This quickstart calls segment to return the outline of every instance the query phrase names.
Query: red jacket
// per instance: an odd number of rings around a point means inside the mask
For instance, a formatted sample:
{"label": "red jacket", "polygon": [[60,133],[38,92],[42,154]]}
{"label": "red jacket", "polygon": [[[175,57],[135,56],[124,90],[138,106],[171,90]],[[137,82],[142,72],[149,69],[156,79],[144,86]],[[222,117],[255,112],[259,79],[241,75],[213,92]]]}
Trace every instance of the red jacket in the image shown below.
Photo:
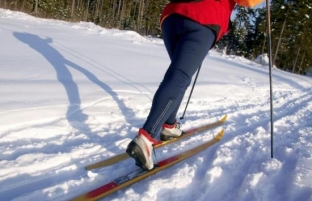
{"label": "red jacket", "polygon": [[161,24],[165,18],[171,14],[179,14],[197,22],[210,28],[216,33],[216,41],[218,41],[224,34],[228,32],[230,24],[230,17],[233,10],[236,4],[234,0],[195,0],[184,3],[178,0],[167,4],[163,10],[161,17]]}

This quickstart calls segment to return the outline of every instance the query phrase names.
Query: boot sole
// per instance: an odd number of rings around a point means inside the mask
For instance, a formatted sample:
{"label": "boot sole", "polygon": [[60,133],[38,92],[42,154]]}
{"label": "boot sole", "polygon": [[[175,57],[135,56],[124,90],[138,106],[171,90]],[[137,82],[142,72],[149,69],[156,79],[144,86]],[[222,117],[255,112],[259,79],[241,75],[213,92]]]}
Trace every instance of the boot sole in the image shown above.
{"label": "boot sole", "polygon": [[161,135],[160,138],[161,141],[168,141],[172,139],[173,137],[174,139],[174,137],[163,135]]}
{"label": "boot sole", "polygon": [[179,138],[185,134],[185,132],[181,132],[183,133],[181,135],[177,137],[169,136],[161,134],[160,136],[160,140],[163,141],[168,141],[174,138]]}

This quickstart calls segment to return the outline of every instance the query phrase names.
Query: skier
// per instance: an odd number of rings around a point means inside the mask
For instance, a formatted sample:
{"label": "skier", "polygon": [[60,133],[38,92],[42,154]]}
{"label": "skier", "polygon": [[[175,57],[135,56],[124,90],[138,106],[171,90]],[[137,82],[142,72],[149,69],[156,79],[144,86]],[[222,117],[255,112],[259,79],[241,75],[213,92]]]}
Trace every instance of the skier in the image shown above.
{"label": "skier", "polygon": [[176,119],[177,113],[185,92],[191,81],[192,77],[196,71],[201,65],[208,52],[221,37],[229,31],[230,27],[230,17],[236,3],[246,6],[254,6],[245,2],[259,3],[263,0],[172,0],[164,8],[160,19],[164,43],[170,58],[171,62],[167,70],[161,83],[154,96],[151,109],[143,127],[139,129],[138,134],[129,144],[126,151],[130,157],[134,158],[137,166],[147,170],[152,170],[154,167],[152,156],[153,146],[160,142],[154,139],[161,130],[160,139],[164,141],[173,138],[180,137],[183,133]]}

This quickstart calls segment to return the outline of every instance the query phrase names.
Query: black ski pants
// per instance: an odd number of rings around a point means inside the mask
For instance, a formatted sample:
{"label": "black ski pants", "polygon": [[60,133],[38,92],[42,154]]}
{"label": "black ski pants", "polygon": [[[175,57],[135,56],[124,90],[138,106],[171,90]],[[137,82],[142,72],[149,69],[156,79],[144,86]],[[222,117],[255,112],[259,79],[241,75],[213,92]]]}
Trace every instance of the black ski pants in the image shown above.
{"label": "black ski pants", "polygon": [[154,96],[151,109],[146,121],[143,127],[152,137],[156,137],[164,123],[172,124],[176,122],[177,113],[186,90],[190,84],[193,76],[202,63],[209,50],[210,50],[215,40],[215,35],[211,29],[196,22],[179,15],[174,14],[167,17],[162,24],[162,30],[163,38],[167,52],[168,52],[171,62],[159,87]]}

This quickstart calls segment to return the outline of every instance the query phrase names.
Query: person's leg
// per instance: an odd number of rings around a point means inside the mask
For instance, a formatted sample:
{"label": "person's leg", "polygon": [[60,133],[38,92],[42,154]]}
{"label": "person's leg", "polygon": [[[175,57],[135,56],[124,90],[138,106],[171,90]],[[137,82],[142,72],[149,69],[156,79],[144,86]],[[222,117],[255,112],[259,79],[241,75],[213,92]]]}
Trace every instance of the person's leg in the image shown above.
{"label": "person's leg", "polygon": [[[175,49],[177,45],[180,38],[180,36],[183,31],[183,20],[180,20],[181,16],[175,15],[171,15],[166,19],[166,23],[164,23],[162,33],[164,35],[162,35],[166,49],[171,61],[173,60]],[[176,120],[176,115],[178,111],[180,105],[178,105],[172,113],[165,123],[172,124],[174,124]],[[181,99],[180,103],[183,100]],[[183,94],[182,97],[183,99]]]}
{"label": "person's leg", "polygon": [[138,166],[145,169],[150,170],[154,168],[152,156],[153,146],[158,143],[154,138],[161,127],[173,113],[176,113],[187,87],[190,85],[191,78],[203,60],[214,41],[214,33],[209,29],[183,17],[174,15],[175,16],[170,16],[164,21],[163,25],[164,41],[169,55],[171,59],[171,63],[159,87],[154,96],[151,109],[143,128],[140,128],[138,134],[129,144],[126,151],[130,157],[134,158]]}
{"label": "person's leg", "polygon": [[171,59],[171,63],[159,87],[154,96],[151,109],[143,128],[145,130],[153,137],[155,137],[163,124],[166,122],[171,123],[175,120],[177,112],[185,92],[191,81],[193,75],[201,64],[207,54],[213,43],[215,38],[214,34],[212,30],[193,21],[177,15],[169,16],[163,23],[162,28],[164,41],[169,55]]}

